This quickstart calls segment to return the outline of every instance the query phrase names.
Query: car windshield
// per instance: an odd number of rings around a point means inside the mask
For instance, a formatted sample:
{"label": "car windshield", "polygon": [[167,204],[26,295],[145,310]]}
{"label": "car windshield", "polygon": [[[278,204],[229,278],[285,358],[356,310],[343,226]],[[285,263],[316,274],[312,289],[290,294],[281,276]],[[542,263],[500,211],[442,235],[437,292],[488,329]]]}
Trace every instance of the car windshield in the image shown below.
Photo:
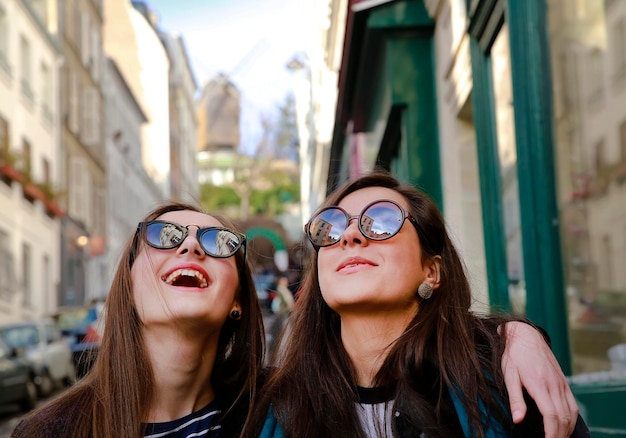
{"label": "car windshield", "polygon": [[2,329],[2,336],[8,345],[14,348],[19,348],[38,344],[39,339],[36,327],[13,327],[9,328]]}

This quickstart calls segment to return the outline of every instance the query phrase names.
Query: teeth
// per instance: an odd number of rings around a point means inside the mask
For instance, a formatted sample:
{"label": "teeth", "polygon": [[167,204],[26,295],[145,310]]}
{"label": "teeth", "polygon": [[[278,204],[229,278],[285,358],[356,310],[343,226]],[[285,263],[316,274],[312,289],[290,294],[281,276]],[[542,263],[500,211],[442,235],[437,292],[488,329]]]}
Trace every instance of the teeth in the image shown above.
{"label": "teeth", "polygon": [[208,286],[208,283],[205,277],[199,272],[195,270],[189,269],[178,269],[165,278],[165,282],[169,284],[173,284],[176,280],[183,276],[196,278],[198,280],[199,286],[203,288]]}

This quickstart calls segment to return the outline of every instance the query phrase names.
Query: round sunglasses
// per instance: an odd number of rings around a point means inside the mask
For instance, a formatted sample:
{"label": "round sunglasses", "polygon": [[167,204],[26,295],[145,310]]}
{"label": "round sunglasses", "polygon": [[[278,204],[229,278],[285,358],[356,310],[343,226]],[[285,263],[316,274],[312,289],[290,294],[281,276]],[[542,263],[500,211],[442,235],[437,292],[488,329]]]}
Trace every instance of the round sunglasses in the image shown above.
{"label": "round sunglasses", "polygon": [[366,205],[359,215],[351,216],[342,208],[336,206],[323,208],[313,216],[305,226],[305,233],[315,248],[330,246],[340,241],[342,235],[353,219],[358,219],[358,227],[362,235],[368,239],[378,241],[389,239],[398,233],[407,218],[417,228],[417,224],[414,218],[396,202],[389,200],[378,200]]}
{"label": "round sunglasses", "polygon": [[227,258],[233,256],[240,248],[244,247],[244,258],[245,256],[245,245],[246,239],[244,235],[226,228],[220,227],[210,227],[202,228],[196,225],[190,225],[184,226],[173,222],[158,220],[143,222],[138,223],[138,232],[143,235],[147,244],[157,249],[170,249],[179,247],[188,235],[189,227],[197,227],[196,237],[202,250],[209,256],[217,258]]}

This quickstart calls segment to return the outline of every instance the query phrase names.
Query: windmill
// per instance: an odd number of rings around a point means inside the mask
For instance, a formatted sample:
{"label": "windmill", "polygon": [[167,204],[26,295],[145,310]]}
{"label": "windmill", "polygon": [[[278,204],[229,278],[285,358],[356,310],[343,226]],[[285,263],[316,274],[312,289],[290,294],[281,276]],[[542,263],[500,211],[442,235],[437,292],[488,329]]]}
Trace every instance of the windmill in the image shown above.
{"label": "windmill", "polygon": [[199,145],[199,151],[228,151],[235,153],[240,145],[240,119],[241,93],[232,80],[241,72],[246,73],[250,71],[253,64],[268,48],[267,40],[262,39],[257,42],[239,61],[228,73],[221,72],[205,83],[197,103],[197,111],[199,119],[199,131],[198,135]]}

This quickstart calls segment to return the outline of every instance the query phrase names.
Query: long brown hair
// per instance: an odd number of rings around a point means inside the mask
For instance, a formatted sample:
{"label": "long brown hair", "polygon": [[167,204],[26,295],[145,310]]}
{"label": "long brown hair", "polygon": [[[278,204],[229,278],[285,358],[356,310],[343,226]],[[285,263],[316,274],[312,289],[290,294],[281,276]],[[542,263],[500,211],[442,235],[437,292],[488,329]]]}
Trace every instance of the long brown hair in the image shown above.
{"label": "long brown hair", "polygon": [[[149,359],[144,346],[140,321],[133,298],[133,285],[131,279],[131,268],[137,255],[145,246],[136,231],[125,246],[105,304],[106,314],[104,331],[97,358],[89,374],[72,388],[49,404],[29,415],[19,427],[19,436],[36,436],[50,424],[58,423],[57,419],[62,418],[67,424],[64,435],[78,438],[143,437],[142,421],[153,398],[154,377]],[[257,385],[256,380],[263,362],[264,349],[263,320],[250,268],[244,257],[244,251],[239,251],[235,254],[240,286],[241,319],[237,321],[228,318],[221,331],[211,382],[223,408],[222,428],[228,436],[237,436],[248,415]],[[187,210],[205,213],[195,206],[177,202],[168,202],[158,207],[146,215],[144,221],[154,220],[166,212]],[[226,227],[234,229],[231,223],[221,217],[215,217]]]}
{"label": "long brown hair", "polygon": [[[448,391],[453,390],[463,402],[476,437],[484,437],[485,433],[481,411],[485,409],[502,423],[507,421],[501,399],[504,389],[500,363],[505,341],[495,332],[500,319],[480,319],[470,312],[472,297],[463,264],[447,233],[441,213],[429,197],[412,186],[400,184],[395,178],[384,172],[374,172],[344,185],[328,197],[322,207],[336,205],[350,193],[369,187],[384,187],[394,190],[407,200],[410,213],[415,219],[423,260],[441,255],[440,286],[429,300],[420,302],[419,311],[394,344],[376,376],[376,386],[390,386],[395,389],[394,402],[396,407],[402,404],[402,411],[429,436],[453,436],[442,412],[454,413]],[[245,431],[244,436],[255,436],[259,431],[270,402],[288,437],[317,437],[334,436],[365,437],[355,409],[358,399],[355,371],[341,341],[340,317],[324,302],[320,289],[317,268],[317,254],[313,251],[292,317],[289,331],[263,389],[250,429]]]}

